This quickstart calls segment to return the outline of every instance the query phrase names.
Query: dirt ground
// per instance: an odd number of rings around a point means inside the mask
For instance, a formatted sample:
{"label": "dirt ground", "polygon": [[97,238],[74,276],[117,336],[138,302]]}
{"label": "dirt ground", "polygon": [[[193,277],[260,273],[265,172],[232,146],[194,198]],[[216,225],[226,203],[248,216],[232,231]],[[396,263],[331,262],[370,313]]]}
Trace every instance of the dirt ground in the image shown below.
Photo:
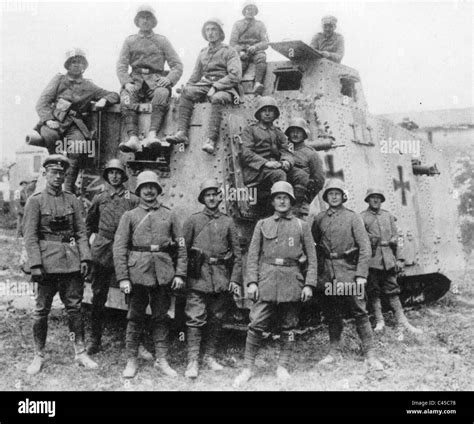
{"label": "dirt ground", "polygon": [[[411,322],[425,331],[421,337],[407,336],[404,342],[396,341],[392,313],[386,315],[387,328],[383,334],[376,336],[376,350],[385,367],[383,372],[369,372],[364,364],[353,322],[346,321],[344,335],[343,362],[329,366],[320,366],[316,364],[327,352],[328,338],[325,326],[321,325],[299,337],[291,360],[292,379],[284,383],[278,382],[274,375],[276,366],[278,341],[269,339],[261,350],[257,360],[257,375],[243,390],[295,391],[299,390],[372,391],[452,391],[474,390],[474,333],[473,329],[474,317],[474,266],[461,271],[451,286],[457,285],[458,293],[450,292],[434,304],[407,309],[406,314]],[[243,365],[245,332],[227,329],[218,357],[226,366],[225,371],[218,373],[202,369],[198,380],[190,382],[183,376],[186,365],[185,343],[180,341],[178,332],[173,333],[169,362],[181,374],[177,379],[171,380],[161,376],[151,363],[141,360],[138,376],[130,382],[120,376],[127,359],[124,352],[125,314],[113,310],[108,314],[103,343],[105,350],[94,357],[101,367],[95,371],[87,371],[74,365],[72,345],[68,338],[66,315],[59,301],[55,300],[50,317],[46,354],[46,363],[41,373],[30,377],[25,371],[33,355],[32,320],[31,314],[34,301],[25,277],[18,267],[21,248],[20,242],[14,238],[14,230],[1,230],[0,235],[0,335],[0,390],[33,391],[37,390],[72,391],[163,390],[167,391],[196,390],[232,390],[232,381]],[[88,326],[89,311],[86,307],[86,330]],[[14,293],[15,287],[24,289],[22,293]]]}

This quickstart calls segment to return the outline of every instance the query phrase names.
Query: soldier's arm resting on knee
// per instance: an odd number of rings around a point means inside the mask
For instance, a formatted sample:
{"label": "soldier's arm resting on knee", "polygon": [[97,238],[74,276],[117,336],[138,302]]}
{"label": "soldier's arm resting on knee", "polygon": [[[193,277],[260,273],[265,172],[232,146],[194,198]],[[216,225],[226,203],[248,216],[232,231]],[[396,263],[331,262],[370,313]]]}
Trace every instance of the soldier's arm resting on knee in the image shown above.
{"label": "soldier's arm resting on knee", "polygon": [[[41,94],[36,104],[36,110],[39,117],[42,123],[45,123],[49,121],[58,122],[54,120],[53,111],[53,105],[56,100],[57,91],[60,83],[64,76],[58,73],[59,74],[55,75]],[[56,124],[59,126],[59,123]]]}
{"label": "soldier's arm resting on knee", "polygon": [[263,157],[253,151],[254,144],[254,136],[252,131],[252,127],[248,126],[243,129],[241,136],[242,144],[242,158],[243,166],[259,171],[263,168],[268,161]]}
{"label": "soldier's arm resting on knee", "polygon": [[280,162],[281,163],[285,161],[289,163],[290,167],[288,170],[292,168],[294,166],[295,160],[293,153],[290,150],[288,139],[286,137],[281,131],[278,131],[278,141],[279,148],[281,153]]}
{"label": "soldier's arm resting on knee", "polygon": [[214,82],[213,86],[217,91],[226,90],[236,87],[241,81],[242,77],[242,72],[241,61],[239,55],[233,48],[229,48],[225,50],[225,54],[224,60],[226,61],[227,75],[219,80]]}

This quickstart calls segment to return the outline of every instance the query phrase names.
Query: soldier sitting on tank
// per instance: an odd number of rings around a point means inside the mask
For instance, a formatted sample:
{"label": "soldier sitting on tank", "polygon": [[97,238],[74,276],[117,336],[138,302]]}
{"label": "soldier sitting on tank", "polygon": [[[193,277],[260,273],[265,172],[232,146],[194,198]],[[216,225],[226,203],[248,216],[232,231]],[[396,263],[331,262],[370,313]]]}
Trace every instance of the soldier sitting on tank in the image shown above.
{"label": "soldier sitting on tank", "polygon": [[260,204],[265,201],[272,185],[277,181],[287,181],[287,173],[291,170],[295,160],[294,155],[290,152],[288,140],[282,131],[272,123],[280,116],[280,111],[274,98],[267,96],[260,98],[254,115],[258,122],[245,127],[241,135],[242,143],[242,151],[241,160],[244,183],[248,186],[258,186],[258,199]]}
{"label": "soldier sitting on tank", "polygon": [[373,345],[373,334],[366,307],[365,294],[365,289],[370,253],[370,243],[361,218],[357,213],[344,207],[343,203],[347,201],[347,197],[342,180],[333,179],[328,181],[322,197],[329,206],[327,210],[320,213],[316,216],[312,226],[312,232],[316,244],[319,264],[317,294],[320,299],[323,315],[328,326],[330,345],[329,353],[321,360],[319,364],[330,364],[340,360],[340,346],[343,329],[343,318],[346,311],[350,312],[351,316],[355,321],[357,332],[362,342],[363,352],[370,369],[383,370],[383,366],[376,357]]}
{"label": "soldier sitting on tank", "polygon": [[[177,216],[157,200],[158,196],[163,190],[154,171],[142,171],[137,178],[136,194],[140,196],[139,206],[123,214],[114,239],[113,253],[116,277],[122,291],[126,294],[130,294],[126,338],[127,364],[122,377],[131,378],[136,375],[138,365],[137,360],[140,337],[143,331],[147,305],[150,305],[152,317],[152,332],[156,356],[155,367],[168,377],[177,377],[176,371],[170,367],[166,357],[168,352],[169,319],[167,313],[171,304],[171,289],[175,290],[184,289],[187,267],[187,257],[185,243]],[[170,249],[173,244],[177,248],[177,264],[174,268]]]}
{"label": "soldier sitting on tank", "polygon": [[81,308],[83,298],[84,284],[83,278],[88,275],[91,257],[84,222],[82,204],[73,194],[62,190],[62,186],[69,163],[68,159],[61,155],[52,155],[47,157],[43,164],[46,181],[46,188],[30,197],[26,204],[24,221],[25,243],[32,279],[37,285],[35,303],[33,333],[35,349],[35,357],[27,369],[27,374],[36,374],[41,370],[44,360],[44,350],[46,342],[48,326],[48,317],[55,294],[58,292],[67,312],[70,337],[74,345],[75,361],[89,369],[94,369],[99,366],[87,355],[84,343],[84,326]]}
{"label": "soldier sitting on tank", "polygon": [[242,75],[241,63],[237,52],[231,47],[223,43],[225,36],[222,23],[219,19],[213,18],[205,22],[202,28],[202,35],[209,45],[200,52],[193,72],[181,95],[179,105],[178,130],[174,135],[167,137],[166,141],[176,144],[182,143],[189,144],[188,133],[195,103],[207,99],[211,102],[211,111],[202,150],[210,154],[214,153],[220,127],[224,105],[240,102],[239,85]]}
{"label": "soldier sitting on tank", "polygon": [[365,200],[369,206],[361,215],[372,246],[372,255],[369,262],[369,273],[367,285],[367,292],[370,303],[373,309],[376,321],[375,332],[382,332],[385,325],[381,303],[381,295],[386,296],[394,312],[397,324],[397,337],[401,342],[403,339],[403,328],[414,334],[422,334],[421,330],[412,326],[408,321],[405,315],[399,298],[400,288],[397,282],[397,272],[402,271],[404,266],[404,261],[401,250],[398,246],[398,233],[396,225],[396,218],[389,212],[381,208],[381,204],[386,201],[382,189],[368,188]]}
{"label": "soldier sitting on tank", "polygon": [[40,118],[40,122],[36,127],[40,133],[50,154],[61,153],[67,151],[70,164],[65,181],[65,190],[75,193],[75,183],[79,171],[80,161],[84,160],[90,152],[84,151],[85,141],[91,139],[91,134],[83,119],[86,114],[90,109],[92,101],[96,101],[95,107],[99,109],[104,107],[108,104],[114,104],[119,102],[119,97],[117,93],[111,92],[98,87],[92,81],[83,78],[83,74],[88,66],[87,60],[84,51],[78,48],[67,51],[64,66],[67,70],[67,75],[57,74],[51,81],[42,93],[36,105],[36,110]]}
{"label": "soldier sitting on tank", "polygon": [[[178,55],[169,41],[166,37],[152,32],[158,23],[152,7],[145,5],[138,8],[134,21],[139,30],[138,34],[129,36],[123,44],[117,64],[117,74],[122,87],[121,94],[121,103],[122,113],[128,140],[119,144],[120,151],[133,152],[141,151],[143,147],[155,150],[163,144],[157,137],[167,112],[172,88],[179,80],[183,72],[183,65]],[[151,102],[152,107],[149,131],[146,139],[140,144],[138,136],[138,107],[140,102]],[[164,63],[168,63],[170,70],[167,76],[164,71]],[[132,70],[129,75],[129,66]]]}
{"label": "soldier sitting on tank", "polygon": [[293,186],[296,200],[296,203],[294,211],[296,215],[301,217],[309,215],[309,205],[313,200],[322,188],[325,180],[323,163],[317,152],[303,141],[309,137],[310,132],[305,120],[301,118],[295,118],[290,121],[285,133],[290,142],[290,147],[295,159],[295,163],[293,167],[287,174],[288,180]]}
{"label": "soldier sitting on tank", "polygon": [[242,65],[242,74],[244,74],[250,63],[255,63],[255,81],[253,93],[259,95],[263,93],[264,88],[263,84],[266,72],[266,55],[265,51],[268,47],[269,40],[266,28],[264,23],[254,18],[258,13],[258,8],[253,1],[248,1],[244,4],[242,12],[244,19],[237,21],[233,27],[229,44],[239,53]]}
{"label": "soldier sitting on tank", "polygon": [[222,199],[222,192],[218,184],[214,179],[203,181],[197,201],[206,206],[203,210],[192,215],[185,221],[183,229],[185,239],[188,250],[188,276],[186,301],[188,360],[188,365],[184,376],[190,378],[197,378],[199,370],[199,356],[203,329],[206,330],[203,349],[203,361],[212,371],[219,371],[224,368],[215,358],[216,350],[222,327],[222,322],[231,305],[232,299],[231,292],[240,296],[242,279],[242,258],[237,231],[232,219],[219,211],[219,205]]}
{"label": "soldier sitting on tank", "polygon": [[[263,333],[269,331],[272,321],[276,321],[281,332],[280,340],[281,346],[276,374],[279,379],[285,380],[289,378],[288,368],[295,338],[294,330],[297,326],[302,303],[311,299],[317,278],[317,262],[314,244],[308,224],[292,215],[291,206],[295,201],[292,186],[287,182],[281,181],[274,184],[271,189],[272,203],[274,214],[257,222],[249,248],[247,263],[246,283],[248,296],[256,302],[251,307],[244,359],[244,369],[234,382],[236,388],[247,381],[254,375],[254,366]],[[308,266],[305,276],[302,271],[305,261]]]}
{"label": "soldier sitting on tank", "polygon": [[341,62],[344,55],[344,39],[342,35],[335,32],[337,22],[337,18],[333,16],[324,16],[322,20],[323,31],[316,34],[311,41],[310,45],[313,49],[318,50],[324,58],[339,63]]}

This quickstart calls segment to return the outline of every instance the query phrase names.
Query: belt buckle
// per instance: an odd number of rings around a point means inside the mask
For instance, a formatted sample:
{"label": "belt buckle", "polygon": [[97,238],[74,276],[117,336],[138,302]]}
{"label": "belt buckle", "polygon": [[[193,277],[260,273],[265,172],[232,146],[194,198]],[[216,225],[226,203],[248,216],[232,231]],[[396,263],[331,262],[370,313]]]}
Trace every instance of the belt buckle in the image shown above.
{"label": "belt buckle", "polygon": [[153,252],[159,252],[159,247],[161,246],[157,245],[150,245],[150,251]]}
{"label": "belt buckle", "polygon": [[213,265],[218,263],[218,258],[210,257],[209,260],[209,264]]}
{"label": "belt buckle", "polygon": [[278,265],[284,265],[284,259],[282,258],[275,258],[275,264]]}
{"label": "belt buckle", "polygon": [[337,253],[331,252],[330,255],[330,259],[337,259],[338,255]]}
{"label": "belt buckle", "polygon": [[150,72],[151,71],[147,68],[140,68],[140,72],[143,74],[149,74]]}

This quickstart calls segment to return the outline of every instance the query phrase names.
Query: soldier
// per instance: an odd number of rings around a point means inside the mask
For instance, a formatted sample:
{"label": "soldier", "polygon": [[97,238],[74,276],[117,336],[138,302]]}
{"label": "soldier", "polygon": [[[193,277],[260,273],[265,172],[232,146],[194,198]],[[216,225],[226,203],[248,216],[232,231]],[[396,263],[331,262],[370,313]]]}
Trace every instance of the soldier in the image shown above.
{"label": "soldier", "polygon": [[234,25],[231,33],[230,46],[234,48],[239,53],[242,65],[242,74],[244,74],[250,63],[255,63],[255,83],[253,93],[259,95],[263,93],[264,87],[263,83],[266,72],[266,55],[265,51],[268,47],[269,40],[266,28],[263,22],[255,19],[255,17],[258,13],[258,8],[253,1],[247,1],[244,5],[242,12],[244,19],[237,21]]}
{"label": "soldier", "polygon": [[365,293],[365,287],[370,255],[370,243],[362,220],[359,215],[343,206],[347,199],[342,180],[332,179],[327,182],[323,195],[323,200],[330,206],[327,210],[318,214],[313,222],[312,233],[317,246],[317,251],[320,262],[318,285],[318,289],[321,293],[321,307],[328,326],[330,342],[330,350],[327,356],[319,362],[323,364],[329,364],[335,362],[339,355],[340,342],[343,328],[343,314],[346,309],[351,312],[351,317],[355,318],[357,331],[361,339],[365,356],[369,366],[377,370],[383,369],[382,365],[377,359],[373,350],[373,335],[366,308]]}
{"label": "soldier", "polygon": [[93,265],[91,277],[93,295],[91,317],[91,340],[88,346],[88,354],[96,354],[101,348],[101,340],[106,301],[114,268],[112,247],[114,238],[120,219],[124,212],[135,208],[139,203],[139,197],[125,189],[124,184],[128,179],[124,165],[117,159],[111,159],[106,165],[103,171],[103,177],[110,187],[94,197],[86,218],[86,226],[88,239],[94,234],[91,244],[91,250]]}
{"label": "soldier", "polygon": [[344,39],[342,35],[335,32],[337,22],[337,18],[333,16],[326,16],[322,18],[323,33],[317,33],[311,41],[310,45],[313,49],[318,50],[324,58],[335,62],[340,63],[344,55]]}
{"label": "soldier", "polygon": [[44,360],[44,354],[48,325],[47,321],[54,296],[58,291],[67,313],[71,338],[74,344],[75,354],[75,361],[89,369],[97,368],[97,364],[88,357],[84,344],[84,327],[81,309],[84,285],[83,278],[88,274],[91,257],[87,239],[81,202],[72,194],[61,189],[69,163],[63,155],[51,155],[44,161],[46,188],[30,197],[26,205],[24,223],[26,251],[33,281],[37,283],[36,304],[33,329],[35,348],[35,356],[27,370],[28,374],[35,374],[40,371]]}
{"label": "soldier", "polygon": [[263,193],[267,193],[273,184],[278,181],[286,181],[288,172],[294,164],[294,157],[289,148],[288,140],[280,129],[272,123],[280,116],[280,111],[274,98],[267,96],[260,97],[254,117],[259,121],[244,128],[241,136],[242,140],[242,160],[244,185],[258,186],[259,190],[259,199]]}
{"label": "soldier", "polygon": [[[277,371],[278,378],[284,380],[289,379],[288,366],[294,339],[293,330],[297,327],[301,303],[311,299],[313,289],[316,285],[317,273],[317,265],[315,248],[308,224],[292,215],[291,206],[295,201],[292,187],[288,182],[281,181],[274,184],[271,190],[272,202],[275,212],[273,216],[257,222],[248,252],[246,282],[248,296],[255,301],[250,310],[250,322],[247,334],[244,364],[244,369],[234,382],[236,388],[253,377],[255,360],[262,337],[262,332],[268,331],[272,318],[277,318],[281,329],[281,346]],[[307,273],[303,274],[302,269],[303,263],[307,261]]]}
{"label": "soldier", "polygon": [[193,72],[181,95],[179,106],[178,132],[165,139],[171,143],[180,143],[189,144],[188,132],[195,102],[207,99],[211,102],[211,112],[207,128],[207,136],[201,149],[210,154],[214,153],[219,134],[224,104],[237,103],[241,102],[238,90],[242,75],[241,63],[237,52],[231,47],[223,43],[225,36],[222,23],[219,19],[213,18],[205,22],[202,28],[202,35],[209,45],[200,52]]}
{"label": "soldier", "polygon": [[[152,32],[158,23],[152,6],[144,5],[138,8],[134,21],[139,30],[138,34],[129,36],[123,44],[117,64],[117,74],[122,87],[121,94],[121,101],[122,113],[125,124],[125,130],[129,139],[125,142],[120,143],[119,148],[125,152],[136,152],[145,147],[161,146],[160,141],[157,137],[169,107],[169,100],[173,86],[178,82],[183,72],[183,65],[178,55],[169,41],[166,37]],[[141,146],[138,137],[138,117],[137,110],[139,102],[148,102],[151,101],[152,109],[149,132],[147,137]],[[164,71],[165,61],[170,69],[169,74]],[[131,67],[131,72],[129,75],[129,67]]]}
{"label": "soldier", "polygon": [[[92,81],[83,78],[83,74],[87,68],[88,64],[84,51],[77,48],[66,51],[66,59],[64,66],[67,70],[67,75],[57,74],[51,81],[42,93],[36,105],[36,110],[40,118],[37,128],[44,140],[50,154],[68,151],[70,164],[65,182],[65,190],[74,193],[76,181],[79,169],[79,160],[83,160],[88,152],[84,152],[85,141],[91,139],[91,133],[82,119],[90,110],[92,100],[96,102],[95,107],[99,109],[103,108],[108,104],[114,104],[119,102],[119,95],[98,87]],[[68,140],[67,147],[65,140]]]}
{"label": "soldier", "polygon": [[240,288],[242,281],[242,265],[241,252],[236,228],[231,218],[219,211],[222,193],[217,182],[211,179],[203,182],[201,186],[198,201],[205,206],[203,210],[192,215],[184,224],[184,234],[189,257],[188,289],[185,312],[188,319],[187,323],[188,365],[184,376],[190,378],[197,378],[199,369],[198,362],[201,338],[201,331],[207,323],[207,344],[204,348],[204,362],[211,370],[218,371],[224,369],[215,359],[216,347],[222,327],[222,320],[230,305],[231,298],[229,292],[240,296]]}
{"label": "soldier", "polygon": [[412,326],[408,321],[405,315],[399,298],[400,288],[397,282],[397,271],[403,270],[404,260],[401,252],[398,248],[398,234],[395,217],[387,211],[381,208],[381,204],[386,201],[382,189],[368,188],[365,200],[370,206],[361,213],[372,247],[372,255],[369,262],[369,273],[367,287],[367,291],[370,303],[373,308],[376,320],[375,332],[383,331],[385,324],[383,316],[380,297],[382,294],[388,297],[389,303],[394,312],[398,328],[398,339],[403,341],[403,328],[414,334],[422,334],[421,330]]}
{"label": "soldier", "polygon": [[305,120],[301,118],[295,118],[290,121],[285,133],[290,142],[290,149],[294,155],[295,161],[294,167],[288,173],[288,181],[293,185],[296,199],[295,213],[302,217],[309,214],[309,205],[313,200],[322,188],[325,180],[323,163],[317,152],[303,141],[309,137],[310,132]]}
{"label": "soldier", "polygon": [[[140,203],[138,207],[123,214],[114,239],[113,254],[117,281],[125,294],[130,294],[126,340],[127,364],[122,377],[129,378],[135,377],[137,370],[137,359],[140,335],[142,334],[146,308],[150,304],[152,316],[152,330],[156,356],[155,367],[169,377],[176,377],[177,373],[167,362],[169,324],[167,314],[171,303],[170,282],[171,289],[178,290],[184,288],[186,275],[187,259],[185,243],[181,233],[181,227],[176,215],[156,199],[162,191],[157,175],[152,171],[142,171],[137,178],[136,194],[140,196]],[[172,243],[177,245],[177,264],[175,269],[170,255]]]}

